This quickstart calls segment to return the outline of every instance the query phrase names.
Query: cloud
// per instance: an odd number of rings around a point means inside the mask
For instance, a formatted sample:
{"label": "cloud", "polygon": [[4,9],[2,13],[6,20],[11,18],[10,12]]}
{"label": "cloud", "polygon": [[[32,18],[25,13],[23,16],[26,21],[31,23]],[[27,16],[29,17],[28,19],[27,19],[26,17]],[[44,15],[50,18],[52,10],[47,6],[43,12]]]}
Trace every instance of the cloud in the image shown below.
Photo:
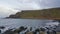
{"label": "cloud", "polygon": [[[18,2],[22,4],[22,6],[25,6],[25,7],[20,7],[24,9],[27,9],[30,8],[30,9],[33,8],[33,9],[37,9],[38,8],[38,9],[43,9],[44,8],[60,7],[60,4],[59,3],[60,3],[60,0],[18,0]],[[25,8],[26,6],[29,6],[29,7]],[[21,6],[20,4],[19,4]],[[29,5],[29,4],[31,4]],[[33,6],[32,6],[33,5]],[[35,6],[35,7],[34,7]],[[39,7],[39,8],[38,7]]]}
{"label": "cloud", "polygon": [[60,3],[59,5],[60,1],[60,0],[43,0],[40,2],[40,6],[43,8],[54,7],[60,7]]}
{"label": "cloud", "polygon": [[51,7],[59,7],[60,6],[59,2],[60,4],[60,0],[0,0],[0,3],[4,4],[12,8],[21,10],[26,9],[38,9]]}
{"label": "cloud", "polygon": [[40,8],[39,5],[38,5],[33,1],[35,0],[2,0],[1,3],[6,5],[12,8],[17,8],[21,10],[26,9],[39,9]]}
{"label": "cloud", "polygon": [[1,15],[6,16],[7,16],[13,13],[15,13],[20,10],[35,10],[47,8],[56,7],[60,7],[60,3],[59,5],[60,1],[60,0],[0,0],[0,16],[3,16]]}
{"label": "cloud", "polygon": [[24,3],[17,6],[19,7],[15,7],[16,9],[25,10],[29,10],[40,9],[39,5],[37,5],[37,4],[33,2],[34,3]]}
{"label": "cloud", "polygon": [[40,7],[37,3],[32,0],[17,0],[17,2],[14,8],[15,9],[25,10],[29,10],[40,9]]}
{"label": "cloud", "polygon": [[9,8],[1,6],[0,7],[0,17],[5,17],[10,15],[11,14],[15,14],[16,12],[16,10]]}

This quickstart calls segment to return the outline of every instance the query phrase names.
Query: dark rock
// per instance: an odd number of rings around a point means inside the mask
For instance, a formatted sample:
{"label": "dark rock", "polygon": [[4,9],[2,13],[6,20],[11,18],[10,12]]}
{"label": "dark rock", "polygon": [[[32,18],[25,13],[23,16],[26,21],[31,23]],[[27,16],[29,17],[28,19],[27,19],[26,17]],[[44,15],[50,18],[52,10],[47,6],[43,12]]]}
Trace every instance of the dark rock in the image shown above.
{"label": "dark rock", "polygon": [[40,28],[41,31],[45,31],[45,29],[44,28]]}
{"label": "dark rock", "polygon": [[10,30],[7,30],[3,33],[1,34],[13,34],[15,33],[11,30],[13,29],[8,29]]}
{"label": "dark rock", "polygon": [[60,19],[54,19],[54,21],[56,21],[60,22]]}
{"label": "dark rock", "polygon": [[41,30],[37,29],[34,31],[38,32]]}
{"label": "dark rock", "polygon": [[54,22],[58,22],[55,20],[51,21]]}
{"label": "dark rock", "polygon": [[5,27],[4,26],[0,26],[0,29],[4,29]]}

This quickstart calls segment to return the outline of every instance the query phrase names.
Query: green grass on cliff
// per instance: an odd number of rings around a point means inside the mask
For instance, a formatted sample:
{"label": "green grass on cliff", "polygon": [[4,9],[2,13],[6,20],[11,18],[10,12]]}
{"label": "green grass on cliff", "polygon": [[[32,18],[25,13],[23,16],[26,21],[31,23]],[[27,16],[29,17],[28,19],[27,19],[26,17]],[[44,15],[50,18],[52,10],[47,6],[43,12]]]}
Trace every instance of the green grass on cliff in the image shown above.
{"label": "green grass on cliff", "polygon": [[24,18],[60,18],[60,8],[50,8],[52,9],[48,9],[38,10],[22,10],[21,12],[17,12],[15,15],[15,17]]}

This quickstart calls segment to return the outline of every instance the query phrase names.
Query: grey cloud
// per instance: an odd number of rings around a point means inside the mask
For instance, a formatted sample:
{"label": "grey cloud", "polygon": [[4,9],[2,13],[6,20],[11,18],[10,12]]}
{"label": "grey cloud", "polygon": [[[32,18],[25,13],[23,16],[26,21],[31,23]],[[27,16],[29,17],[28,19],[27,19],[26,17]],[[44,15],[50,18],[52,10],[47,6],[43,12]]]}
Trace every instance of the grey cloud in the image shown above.
{"label": "grey cloud", "polygon": [[[49,8],[49,7],[60,7],[60,4],[59,3],[60,3],[60,0],[20,0],[21,3],[25,3],[22,5],[27,4],[27,6],[30,6],[28,4],[33,3],[34,1],[35,5],[37,5],[39,7],[40,10],[41,8]],[[34,4],[31,5],[32,6],[32,8],[34,7]],[[35,7],[36,9],[37,7]],[[32,5],[33,5],[33,6]]]}
{"label": "grey cloud", "polygon": [[60,7],[60,3],[59,5],[60,1],[60,0],[43,0],[40,2],[40,6],[43,8],[52,7]]}
{"label": "grey cloud", "polygon": [[[6,16],[6,15],[8,15],[9,12],[12,14],[12,13],[16,13],[11,10],[10,9],[8,10],[8,8],[12,8],[13,10],[29,10],[29,9],[32,10],[33,9],[33,10],[36,10],[36,9],[48,8],[48,7],[60,7],[60,0],[0,0],[0,5],[1,5],[0,8],[1,8],[1,6],[3,6],[3,8],[2,9],[0,9],[0,14],[2,16],[3,13],[3,17],[4,15]],[[6,10],[5,8],[7,8]],[[4,7],[6,7],[4,8]],[[8,8],[7,7],[8,7]],[[12,12],[12,13],[11,12]]]}

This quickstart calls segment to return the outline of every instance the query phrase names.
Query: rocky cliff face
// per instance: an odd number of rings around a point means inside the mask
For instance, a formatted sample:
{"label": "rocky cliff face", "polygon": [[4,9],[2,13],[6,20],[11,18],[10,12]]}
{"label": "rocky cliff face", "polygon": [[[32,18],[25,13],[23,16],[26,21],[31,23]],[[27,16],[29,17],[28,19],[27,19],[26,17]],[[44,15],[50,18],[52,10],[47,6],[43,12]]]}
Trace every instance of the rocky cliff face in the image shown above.
{"label": "rocky cliff face", "polygon": [[9,18],[38,18],[39,20],[39,18],[52,19],[60,19],[60,8],[50,8],[52,9],[48,9],[38,10],[22,10],[21,12],[17,12],[15,15],[10,15]]}

